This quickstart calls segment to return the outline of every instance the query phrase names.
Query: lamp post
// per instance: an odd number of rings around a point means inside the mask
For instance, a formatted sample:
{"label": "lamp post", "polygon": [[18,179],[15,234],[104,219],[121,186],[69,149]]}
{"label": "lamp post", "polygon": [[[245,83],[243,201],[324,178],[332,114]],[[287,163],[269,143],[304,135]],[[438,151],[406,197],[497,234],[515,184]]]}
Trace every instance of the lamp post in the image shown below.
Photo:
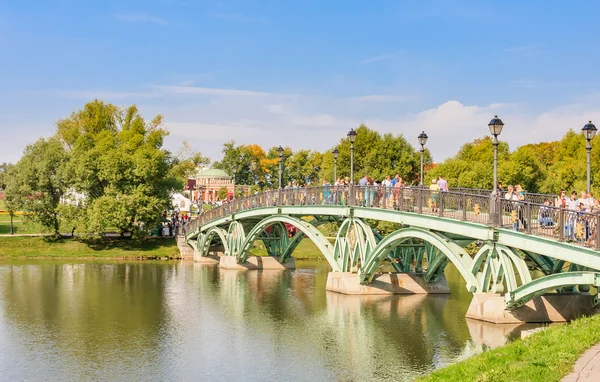
{"label": "lamp post", "polygon": [[420,152],[421,152],[420,173],[420,186],[423,186],[424,166],[424,151],[425,151],[424,147],[428,139],[428,136],[422,130],[422,132],[418,137],[418,141],[421,146]]}
{"label": "lamp post", "polygon": [[277,150],[278,151],[279,159],[279,190],[283,189],[282,188],[282,181],[283,161],[283,156],[284,150],[280,145]]}
{"label": "lamp post", "polygon": [[498,157],[497,159],[498,147],[498,136],[500,135],[503,128],[504,124],[500,118],[496,114],[493,119],[489,123],[488,125],[490,132],[493,137],[492,142],[493,140],[494,153],[493,184],[493,188],[492,195],[495,196],[497,195],[497,184],[498,182],[497,177]]}
{"label": "lamp post", "polygon": [[354,129],[351,129],[347,134],[347,136],[350,142],[350,184],[354,186],[354,143],[356,139],[357,133]]}
{"label": "lamp post", "polygon": [[337,161],[339,154],[339,152],[337,148],[335,148],[332,152],[334,160],[334,185],[337,181]]}
{"label": "lamp post", "polygon": [[233,199],[236,199],[236,175],[238,170],[238,166],[234,164],[232,167],[233,177]]}
{"label": "lamp post", "polygon": [[350,142],[350,190],[349,188],[350,194],[350,205],[355,205],[354,178],[354,143],[356,139],[357,133],[353,128],[346,134]]}
{"label": "lamp post", "polygon": [[590,121],[583,127],[582,131],[586,140],[587,162],[587,193],[589,193],[591,189],[591,141],[594,137],[597,131],[597,129],[593,123]]}

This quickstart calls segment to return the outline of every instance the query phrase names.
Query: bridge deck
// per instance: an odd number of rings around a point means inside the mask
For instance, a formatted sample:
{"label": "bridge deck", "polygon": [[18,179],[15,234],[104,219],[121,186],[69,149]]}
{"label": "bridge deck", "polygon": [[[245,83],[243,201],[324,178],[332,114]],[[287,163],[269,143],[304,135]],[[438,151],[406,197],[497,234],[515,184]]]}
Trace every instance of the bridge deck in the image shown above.
{"label": "bridge deck", "polygon": [[[439,217],[440,225],[449,219],[462,222],[476,223],[479,236],[470,236],[488,240],[489,233],[482,236],[481,226],[506,229],[559,242],[568,242],[578,246],[600,250],[600,214],[571,211],[528,201],[518,202],[494,198],[484,191],[462,189],[458,192],[437,192],[422,188],[347,187],[330,186],[265,192],[247,197],[236,199],[219,207],[208,211],[191,222],[188,228],[189,236],[197,235],[198,230],[216,223],[230,216],[254,209],[275,208],[268,213],[279,213],[279,208],[296,207],[293,211],[286,212],[302,216],[302,206],[313,206],[307,214],[316,214],[314,206],[337,207],[336,211],[323,210],[323,215],[339,214],[346,216],[358,213],[365,218],[389,220],[389,213],[394,211]],[[534,194],[533,200],[547,199],[552,196]],[[424,224],[435,225],[434,220],[428,219]],[[343,207],[341,213],[339,207]]]}

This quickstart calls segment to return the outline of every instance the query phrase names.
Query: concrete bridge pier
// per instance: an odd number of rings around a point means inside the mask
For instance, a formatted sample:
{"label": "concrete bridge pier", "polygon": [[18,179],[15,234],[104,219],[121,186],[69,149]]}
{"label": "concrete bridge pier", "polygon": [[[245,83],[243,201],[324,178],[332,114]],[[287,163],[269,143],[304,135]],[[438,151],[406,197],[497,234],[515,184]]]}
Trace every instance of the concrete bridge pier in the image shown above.
{"label": "concrete bridge pier", "polygon": [[196,251],[194,251],[194,262],[202,264],[210,264],[214,265],[219,264],[221,256],[213,254],[209,254],[208,256],[202,256]]}
{"label": "concrete bridge pier", "polygon": [[499,324],[541,323],[550,322],[566,322],[585,315],[589,315],[599,312],[593,305],[594,296],[587,294],[571,293],[573,294],[564,294],[550,293],[534,298],[521,307],[511,310],[505,309],[505,300],[504,296],[496,293],[474,293],[472,301],[466,314],[467,319],[468,318]]}
{"label": "concrete bridge pier", "polygon": [[295,260],[292,258],[287,259],[286,263],[281,263],[279,257],[275,257],[267,256],[263,257],[257,256],[249,256],[244,264],[238,264],[236,256],[221,256],[220,258],[219,267],[223,269],[242,270],[295,270]]}
{"label": "concrete bridge pier", "polygon": [[195,254],[193,248],[189,245],[186,242],[184,237],[178,236],[176,239],[177,245],[180,252],[180,255],[182,259],[190,259],[195,258]]}
{"label": "concrete bridge pier", "polygon": [[426,283],[424,279],[424,274],[391,273],[387,273],[376,275],[371,284],[366,285],[360,284],[358,274],[349,272],[329,272],[325,290],[351,295],[380,295],[403,294],[449,294],[450,290],[444,275],[436,283]]}

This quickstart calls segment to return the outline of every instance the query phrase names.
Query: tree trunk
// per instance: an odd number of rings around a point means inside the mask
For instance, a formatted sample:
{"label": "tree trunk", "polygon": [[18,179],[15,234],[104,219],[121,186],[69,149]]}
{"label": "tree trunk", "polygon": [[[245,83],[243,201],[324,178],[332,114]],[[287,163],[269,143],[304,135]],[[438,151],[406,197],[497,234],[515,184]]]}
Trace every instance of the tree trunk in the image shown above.
{"label": "tree trunk", "polygon": [[60,232],[59,221],[57,217],[55,215],[54,220],[54,226],[55,236],[58,237],[60,236]]}
{"label": "tree trunk", "polygon": [[10,234],[12,235],[14,234],[13,223],[13,213],[11,212],[9,213],[10,217]]}

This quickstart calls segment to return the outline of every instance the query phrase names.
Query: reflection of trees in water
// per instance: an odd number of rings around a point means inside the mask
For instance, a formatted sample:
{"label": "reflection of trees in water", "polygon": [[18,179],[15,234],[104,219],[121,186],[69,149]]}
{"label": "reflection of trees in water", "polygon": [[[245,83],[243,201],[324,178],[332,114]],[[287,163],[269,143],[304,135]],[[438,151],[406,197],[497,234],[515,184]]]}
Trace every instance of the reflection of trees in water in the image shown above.
{"label": "reflection of trees in water", "polygon": [[[412,378],[416,375],[432,369],[461,353],[470,337],[464,318],[466,308],[462,309],[465,303],[451,304],[448,296],[348,296],[324,291],[326,273],[316,274],[300,270],[295,272],[241,271],[220,270],[220,292],[216,297],[236,328],[242,327],[271,336],[270,342],[283,347],[288,346],[299,352],[303,350],[319,354],[321,361],[341,379],[357,379],[388,378],[393,379]],[[323,284],[320,294],[315,288],[315,284]]]}
{"label": "reflection of trees in water", "polygon": [[465,327],[464,315],[457,319],[463,326],[448,326],[442,314],[448,302],[448,296],[407,295],[399,296],[349,296],[332,293],[327,296],[331,307],[330,312],[332,326],[343,326],[346,330],[338,332],[339,344],[351,342],[354,348],[361,352],[357,354],[348,353],[345,365],[362,365],[354,371],[365,376],[373,375],[384,379],[413,378],[417,374],[423,373],[451,360],[462,350],[469,339],[469,334]]}
{"label": "reflection of trees in water", "polygon": [[[93,364],[117,367],[121,363],[133,362],[151,365],[156,360],[160,337],[168,323],[165,318],[169,316],[168,307],[165,303],[164,288],[170,278],[176,276],[175,265],[155,264],[112,264],[90,263],[76,264],[46,263],[42,262],[34,265],[5,265],[5,272],[0,273],[0,282],[2,293],[4,323],[18,330],[26,330],[22,337],[41,342],[51,339],[54,348],[62,352],[61,359],[72,360],[81,368],[87,369]],[[113,365],[106,365],[106,356],[118,356]]]}

